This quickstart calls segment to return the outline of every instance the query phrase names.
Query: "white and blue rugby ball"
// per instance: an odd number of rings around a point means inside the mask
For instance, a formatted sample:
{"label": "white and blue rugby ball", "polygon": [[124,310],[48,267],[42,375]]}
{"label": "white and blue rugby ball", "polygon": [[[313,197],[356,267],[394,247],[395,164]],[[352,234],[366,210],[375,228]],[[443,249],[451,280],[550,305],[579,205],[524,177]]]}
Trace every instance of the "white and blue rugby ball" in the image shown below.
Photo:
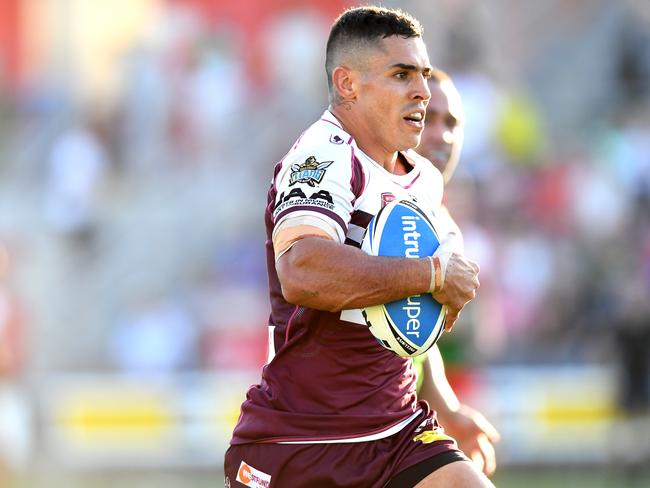
{"label": "white and blue rugby ball", "polygon": [[[424,353],[434,345],[444,330],[446,307],[438,302],[428,292],[388,303],[364,308],[362,312],[370,331],[382,346],[403,357],[413,357]],[[369,224],[361,247],[366,253],[377,256],[389,256],[411,258],[419,258],[433,255],[440,243],[440,237],[432,222],[432,218],[411,202],[406,200],[395,200],[382,208]]]}

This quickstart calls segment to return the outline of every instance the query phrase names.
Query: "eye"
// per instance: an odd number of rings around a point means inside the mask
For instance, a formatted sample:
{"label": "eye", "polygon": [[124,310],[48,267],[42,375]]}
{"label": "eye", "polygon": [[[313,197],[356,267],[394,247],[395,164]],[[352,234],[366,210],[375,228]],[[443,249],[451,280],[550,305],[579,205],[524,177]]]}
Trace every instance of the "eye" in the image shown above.
{"label": "eye", "polygon": [[396,72],[394,76],[398,79],[402,80],[407,78],[408,77],[408,73],[405,71]]}

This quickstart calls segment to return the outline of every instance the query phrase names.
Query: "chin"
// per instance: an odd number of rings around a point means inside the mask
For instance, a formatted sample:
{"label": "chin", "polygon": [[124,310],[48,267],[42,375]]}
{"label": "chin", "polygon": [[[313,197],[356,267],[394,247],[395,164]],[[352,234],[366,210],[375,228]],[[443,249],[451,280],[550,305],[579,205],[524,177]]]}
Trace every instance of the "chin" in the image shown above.
{"label": "chin", "polygon": [[432,161],[433,164],[440,172],[444,177],[444,173],[447,165],[446,164],[442,164],[436,161]]}
{"label": "chin", "polygon": [[412,136],[404,137],[401,143],[400,148],[397,150],[403,151],[409,149],[413,149],[417,147],[420,143],[421,138],[420,135],[414,136],[410,135]]}
{"label": "chin", "polygon": [[420,139],[418,136],[418,138],[414,140],[412,144],[409,145],[408,149],[414,149],[418,147],[420,143]]}

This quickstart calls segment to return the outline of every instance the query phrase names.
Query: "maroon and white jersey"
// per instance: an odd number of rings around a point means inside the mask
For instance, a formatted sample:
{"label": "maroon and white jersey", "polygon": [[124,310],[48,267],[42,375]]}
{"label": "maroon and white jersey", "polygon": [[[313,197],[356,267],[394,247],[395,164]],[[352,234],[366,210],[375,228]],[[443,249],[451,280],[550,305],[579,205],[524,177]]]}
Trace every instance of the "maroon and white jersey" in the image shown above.
{"label": "maroon and white jersey", "polygon": [[232,444],[259,442],[311,443],[316,442],[358,442],[386,437],[406,426],[419,412],[416,400],[416,381],[412,361],[398,356],[380,346],[367,328],[359,310],[332,313],[289,304],[283,298],[275,267],[275,257],[272,240],[277,229],[303,225],[317,227],[339,243],[359,247],[369,221],[386,203],[394,199],[411,199],[421,207],[434,211],[440,208],[443,188],[442,176],[432,164],[411,150],[403,154],[413,168],[405,175],[392,175],[360,150],[353,139],[330,112],[326,111],[321,118],[305,131],[282,161],[276,165],[265,217],[267,232],[266,244],[271,306],[269,325],[269,361],[263,369],[261,383],[250,388],[233,435]]}

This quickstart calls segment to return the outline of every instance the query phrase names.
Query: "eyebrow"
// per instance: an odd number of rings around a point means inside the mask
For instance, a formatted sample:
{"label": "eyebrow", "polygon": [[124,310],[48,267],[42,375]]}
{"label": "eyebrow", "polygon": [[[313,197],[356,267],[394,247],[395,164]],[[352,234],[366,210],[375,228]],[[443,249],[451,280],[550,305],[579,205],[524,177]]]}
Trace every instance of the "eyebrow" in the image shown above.
{"label": "eyebrow", "polygon": [[390,68],[392,69],[397,68],[402,69],[408,71],[420,71],[426,76],[430,76],[433,72],[433,68],[429,66],[421,67],[415,65],[402,63],[395,63]]}

